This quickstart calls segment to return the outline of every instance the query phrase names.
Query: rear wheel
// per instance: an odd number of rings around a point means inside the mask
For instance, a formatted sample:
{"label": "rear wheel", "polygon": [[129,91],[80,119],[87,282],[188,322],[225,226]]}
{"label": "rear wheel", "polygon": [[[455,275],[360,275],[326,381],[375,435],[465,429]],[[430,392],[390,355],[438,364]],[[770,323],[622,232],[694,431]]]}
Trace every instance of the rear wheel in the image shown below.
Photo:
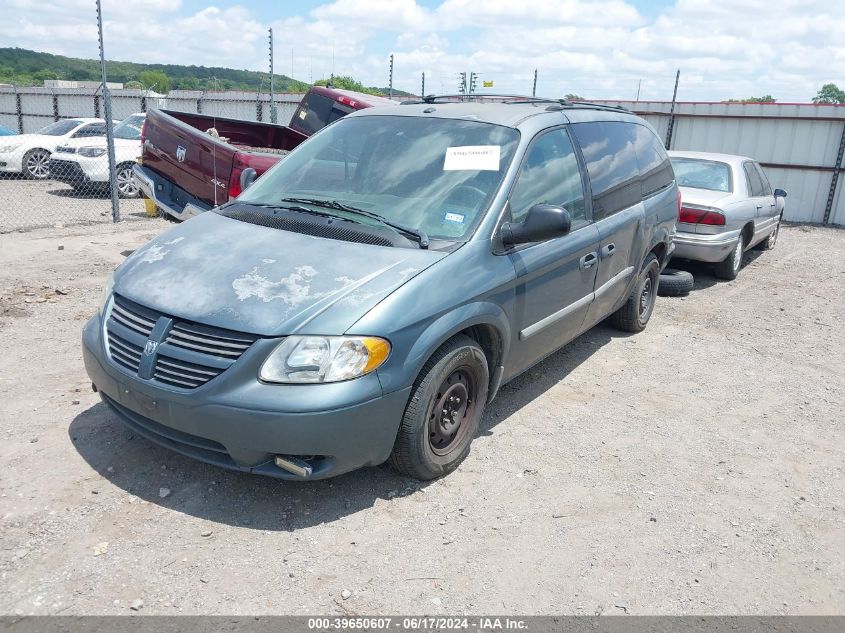
{"label": "rear wheel", "polygon": [[642,331],[646,326],[654,309],[659,283],[659,262],[654,255],[650,254],[645,262],[639,278],[625,304],[610,317],[611,324],[619,330],[635,333]]}
{"label": "rear wheel", "polygon": [[465,335],[458,335],[439,348],[424,366],[413,388],[389,461],[391,466],[402,473],[421,480],[430,480],[445,475],[456,468],[469,452],[470,444],[476,433],[486,403],[489,380],[487,361],[483,351],[475,341]]}
{"label": "rear wheel", "polygon": [[49,164],[50,158],[50,152],[44,149],[32,149],[24,155],[23,162],[23,170],[26,177],[30,179],[41,180],[49,178],[50,174]]}
{"label": "rear wheel", "polygon": [[742,265],[742,258],[745,244],[744,239],[741,235],[734,248],[728,256],[722,261],[716,264],[714,268],[716,276],[722,279],[728,280],[732,280],[736,278]]}
{"label": "rear wheel", "polygon": [[778,221],[774,229],[765,240],[762,241],[760,245],[761,250],[772,250],[775,246],[778,238],[780,223],[781,218],[778,218]]}
{"label": "rear wheel", "polygon": [[141,195],[139,189],[134,179],[132,163],[119,165],[116,169],[116,183],[118,194],[121,198],[137,198]]}

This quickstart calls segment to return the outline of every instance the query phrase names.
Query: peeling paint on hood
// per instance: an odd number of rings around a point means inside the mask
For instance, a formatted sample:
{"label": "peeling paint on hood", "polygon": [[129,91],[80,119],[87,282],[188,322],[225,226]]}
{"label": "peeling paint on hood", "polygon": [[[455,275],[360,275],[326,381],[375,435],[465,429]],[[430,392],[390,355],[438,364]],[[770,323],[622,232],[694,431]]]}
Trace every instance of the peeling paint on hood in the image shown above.
{"label": "peeling paint on hood", "polygon": [[115,291],[141,304],[164,313],[215,326],[268,336],[302,333],[341,334],[398,287],[444,257],[447,253],[418,249],[375,246],[316,237],[245,223],[210,212],[179,225],[140,248],[119,267],[115,274]]}

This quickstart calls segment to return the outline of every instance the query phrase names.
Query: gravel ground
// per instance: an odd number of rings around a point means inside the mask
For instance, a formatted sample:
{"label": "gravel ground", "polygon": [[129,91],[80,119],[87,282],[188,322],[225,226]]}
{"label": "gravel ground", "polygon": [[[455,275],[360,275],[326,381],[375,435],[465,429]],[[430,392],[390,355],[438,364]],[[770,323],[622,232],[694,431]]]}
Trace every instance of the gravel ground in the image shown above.
{"label": "gravel ground", "polygon": [[2,401],[0,495],[0,613],[73,614],[151,614],[477,613],[522,614],[845,614],[845,432],[845,341],[841,329],[845,316],[845,231],[802,227],[783,228],[776,251],[750,253],[736,282],[718,282],[697,266],[697,287],[686,299],[661,298],[647,331],[630,337],[599,325],[503,389],[486,414],[469,458],[449,477],[425,486],[402,478],[382,466],[323,482],[295,484],[222,471],[168,452],[125,430],[91,391],[81,361],[80,330],[95,309],[106,274],[130,251],[168,225],[153,221],[0,235],[0,397]]}
{"label": "gravel ground", "polygon": [[[108,193],[100,190],[77,191],[68,185],[60,182],[48,180],[44,181],[22,180],[18,175],[0,174],[0,200],[4,201],[0,209],[0,234],[26,229],[76,224],[108,223],[112,221],[111,201]],[[145,218],[143,201],[139,199],[119,199],[121,218],[127,220]]]}

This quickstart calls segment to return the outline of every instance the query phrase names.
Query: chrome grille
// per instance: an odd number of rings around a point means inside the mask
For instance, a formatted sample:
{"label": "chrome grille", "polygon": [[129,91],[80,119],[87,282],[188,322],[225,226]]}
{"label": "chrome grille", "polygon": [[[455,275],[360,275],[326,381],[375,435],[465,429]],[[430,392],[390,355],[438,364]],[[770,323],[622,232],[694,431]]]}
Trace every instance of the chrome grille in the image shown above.
{"label": "chrome grille", "polygon": [[[194,389],[206,383],[222,373],[238,359],[256,340],[257,336],[176,319],[149,309],[118,295],[114,295],[111,309],[106,324],[106,333],[110,358],[118,365],[146,379],[182,389]],[[156,342],[154,362],[143,364],[145,345],[151,341]]]}

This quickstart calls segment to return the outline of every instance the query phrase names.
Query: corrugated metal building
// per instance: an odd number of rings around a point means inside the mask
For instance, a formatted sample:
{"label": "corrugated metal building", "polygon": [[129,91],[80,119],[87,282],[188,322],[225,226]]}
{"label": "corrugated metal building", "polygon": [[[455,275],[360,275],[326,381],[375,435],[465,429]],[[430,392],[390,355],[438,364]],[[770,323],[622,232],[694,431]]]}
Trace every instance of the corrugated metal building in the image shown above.
{"label": "corrugated metal building", "polygon": [[762,164],[773,186],[785,189],[788,194],[785,219],[797,222],[827,223],[845,226],[845,178],[843,174],[843,151],[845,147],[845,105],[803,104],[770,104],[678,102],[671,116],[671,102],[632,101],[606,102],[622,106],[644,117],[665,140],[672,125],[669,149],[719,152],[753,157]]}

